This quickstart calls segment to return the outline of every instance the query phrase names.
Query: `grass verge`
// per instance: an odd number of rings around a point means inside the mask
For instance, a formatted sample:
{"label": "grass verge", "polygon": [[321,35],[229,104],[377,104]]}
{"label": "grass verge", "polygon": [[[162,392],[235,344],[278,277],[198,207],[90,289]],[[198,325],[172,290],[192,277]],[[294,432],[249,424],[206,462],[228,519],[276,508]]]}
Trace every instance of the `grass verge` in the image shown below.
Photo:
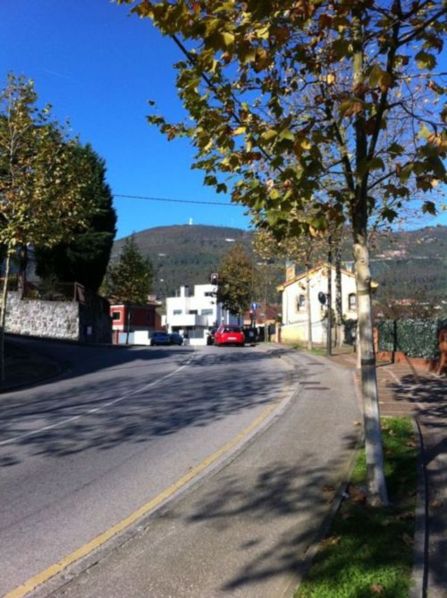
{"label": "grass verge", "polygon": [[391,504],[387,509],[370,507],[366,504],[364,487],[366,478],[366,467],[364,451],[360,453],[349,485],[349,498],[345,499],[333,522],[328,536],[322,542],[312,567],[295,594],[295,598],[355,598],[378,597],[407,598],[410,591],[413,551],[417,474],[417,444],[411,418],[387,418],[382,420],[382,426],[385,461],[385,471]]}
{"label": "grass verge", "polygon": [[[327,356],[327,349],[326,345],[314,344],[312,349],[309,351],[307,347],[307,343],[295,342],[290,346],[296,350],[302,351],[319,356]],[[345,354],[354,354],[355,352],[352,346],[344,344],[341,346],[333,346],[331,351],[331,355],[333,356]]]}
{"label": "grass verge", "polygon": [[327,355],[327,351],[326,347],[320,346],[313,346],[313,347],[310,351],[307,349],[307,345],[296,343],[292,345],[292,349],[293,348],[299,351],[305,351],[318,356],[325,356]]}

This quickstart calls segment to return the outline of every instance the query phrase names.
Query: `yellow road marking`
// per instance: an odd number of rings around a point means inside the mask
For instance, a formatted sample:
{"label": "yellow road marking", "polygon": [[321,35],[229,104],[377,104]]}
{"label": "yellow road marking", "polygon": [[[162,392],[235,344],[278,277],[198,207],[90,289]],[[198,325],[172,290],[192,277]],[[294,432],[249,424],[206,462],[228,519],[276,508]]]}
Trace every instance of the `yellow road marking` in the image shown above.
{"label": "yellow road marking", "polygon": [[219,449],[210,455],[154,498],[132,513],[127,517],[48,568],[35,575],[19,586],[7,593],[3,598],[22,598],[48,580],[105,543],[113,537],[127,528],[143,516],[149,513],[161,504],[226,453],[236,446],[262,423],[276,407],[276,402],[267,407],[253,422]]}

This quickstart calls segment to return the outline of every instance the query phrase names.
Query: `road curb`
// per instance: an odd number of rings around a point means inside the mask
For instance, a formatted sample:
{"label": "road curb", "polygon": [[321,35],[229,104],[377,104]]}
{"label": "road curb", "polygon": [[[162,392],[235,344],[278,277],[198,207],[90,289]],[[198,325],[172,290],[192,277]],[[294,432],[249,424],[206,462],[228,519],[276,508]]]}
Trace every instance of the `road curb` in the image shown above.
{"label": "road curb", "polygon": [[294,595],[309,571],[318,552],[321,543],[327,535],[331,527],[333,521],[346,497],[349,481],[360,449],[361,439],[360,434],[356,446],[353,450],[353,455],[344,469],[344,473],[340,476],[343,480],[339,486],[329,510],[322,523],[320,528],[313,541],[309,546],[300,568],[296,573],[295,579],[289,584],[280,598],[289,598]]}
{"label": "road curb", "polygon": [[425,448],[423,434],[417,416],[413,421],[414,429],[418,436],[419,444],[419,452],[417,468],[418,472],[417,478],[416,513],[414,540],[414,559],[412,573],[412,586],[410,592],[410,598],[425,598],[427,594],[428,552],[428,483],[427,472],[425,466]]}
{"label": "road curb", "polygon": [[[428,509],[429,494],[428,479],[425,463],[425,446],[423,433],[416,415],[413,419],[414,430],[418,437],[419,447],[417,469],[417,479],[414,540],[414,552],[411,579],[410,598],[426,598],[428,585],[428,561],[429,539],[428,522],[429,518]],[[352,373],[354,387],[359,404],[360,410],[363,411],[360,383],[356,375],[356,368]],[[326,524],[325,531],[320,540],[324,537],[324,534],[328,531],[330,524],[342,502],[343,496],[338,502]],[[313,553],[306,571],[309,569],[312,560],[316,553],[313,546]],[[328,359],[323,357],[317,356],[318,360],[323,360]],[[336,364],[347,369],[352,369],[342,365]],[[359,445],[362,439],[362,434],[359,438]],[[317,357],[307,353],[312,357]],[[358,452],[359,446],[356,449]]]}

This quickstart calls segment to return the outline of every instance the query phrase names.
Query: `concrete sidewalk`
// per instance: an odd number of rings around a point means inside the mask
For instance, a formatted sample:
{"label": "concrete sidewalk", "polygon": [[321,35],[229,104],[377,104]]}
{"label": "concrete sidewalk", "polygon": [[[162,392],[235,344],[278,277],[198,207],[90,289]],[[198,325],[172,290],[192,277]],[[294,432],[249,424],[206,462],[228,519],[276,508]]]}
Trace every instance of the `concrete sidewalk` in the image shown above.
{"label": "concrete sidewalk", "polygon": [[[427,510],[426,533],[426,575],[424,582],[427,598],[447,598],[447,376],[440,377],[430,373],[426,370],[417,369],[410,362],[396,364],[379,364],[377,370],[381,415],[386,416],[400,416],[404,415],[414,417],[418,424],[423,439],[422,458],[426,474],[427,488],[426,504]],[[354,371],[356,366],[356,358],[353,353],[331,356],[332,361]]]}
{"label": "concrete sidewalk", "polygon": [[67,598],[114,597],[169,597],[214,598],[226,596],[249,598],[276,598],[292,595],[305,565],[336,502],[336,489],[347,476],[359,437],[359,407],[351,372],[333,363],[287,349],[279,348],[272,352],[294,369],[293,384],[298,388],[270,424],[217,470],[199,481],[194,486],[138,525],[131,535],[100,551],[36,592],[36,596],[55,596]]}

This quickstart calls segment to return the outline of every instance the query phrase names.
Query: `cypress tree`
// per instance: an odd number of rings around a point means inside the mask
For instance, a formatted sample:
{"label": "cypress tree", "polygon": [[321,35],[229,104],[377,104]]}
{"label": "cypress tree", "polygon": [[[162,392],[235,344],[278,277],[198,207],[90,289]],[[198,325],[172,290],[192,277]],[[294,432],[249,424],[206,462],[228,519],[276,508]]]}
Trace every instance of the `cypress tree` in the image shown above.
{"label": "cypress tree", "polygon": [[36,273],[43,278],[54,278],[60,282],[77,282],[83,285],[92,292],[97,292],[103,280],[107,268],[116,231],[116,217],[111,190],[106,181],[106,169],[104,160],[98,156],[90,145],[83,146],[79,144],[74,150],[75,154],[89,164],[89,181],[84,190],[82,200],[92,202],[96,208],[89,221],[87,228],[79,231],[71,242],[61,243],[50,249],[36,249]]}

